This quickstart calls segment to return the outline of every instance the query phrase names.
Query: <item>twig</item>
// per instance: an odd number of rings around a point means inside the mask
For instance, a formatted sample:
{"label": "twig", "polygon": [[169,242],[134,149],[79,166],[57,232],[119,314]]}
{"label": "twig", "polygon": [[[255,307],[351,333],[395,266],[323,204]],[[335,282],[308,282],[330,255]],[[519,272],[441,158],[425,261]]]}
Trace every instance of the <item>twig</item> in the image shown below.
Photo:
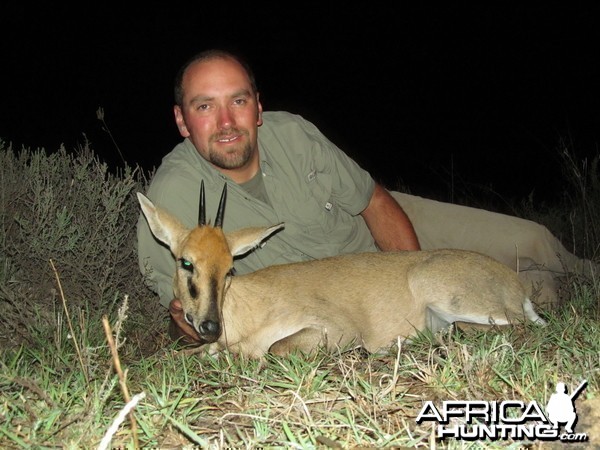
{"label": "twig", "polygon": [[[141,392],[133,397],[123,408],[119,413],[105,434],[103,438],[98,447],[98,450],[103,450],[108,449],[113,436],[117,432],[119,427],[125,419],[128,414],[131,416],[133,415],[133,409],[141,399],[145,398],[145,393]],[[136,448],[138,448],[136,441]]]}
{"label": "twig", "polygon": [[63,307],[66,317],[73,343],[74,343],[75,349],[78,356],[79,362],[86,381],[86,387],[90,384],[88,372],[84,363],[83,359],[77,340],[72,324],[72,323],[66,303],[66,301],[58,273],[51,258],[49,261],[55,275],[60,293],[61,298]]}
{"label": "twig", "polygon": [[393,374],[389,383],[388,382],[388,386],[379,393],[378,396],[381,400],[393,390],[395,389],[399,378],[398,369],[400,366],[401,353],[402,345],[402,341],[399,336],[397,339],[397,353],[394,366]]}
{"label": "twig", "polygon": [[104,111],[102,107],[99,107],[97,111],[96,112],[98,120],[102,121],[103,127],[103,131],[104,131],[108,134],[114,145],[122,161],[125,166],[127,164],[125,159],[118,145],[106,123],[104,119]]}
{"label": "twig", "polygon": [[[109,322],[107,317],[103,315],[102,321],[106,336],[113,359],[113,364],[119,379],[119,383],[125,400],[129,405],[130,399],[129,392],[126,383],[126,377],[121,367],[120,360],[117,348],[115,344]],[[137,427],[134,414],[131,411],[130,416],[132,437],[134,441],[134,448],[139,450],[139,445],[137,433]]]}
{"label": "twig", "polygon": [[343,448],[341,444],[338,442],[334,441],[334,440],[322,435],[320,435],[315,438],[317,442],[329,448]]}
{"label": "twig", "polygon": [[57,406],[53,400],[50,397],[44,390],[39,387],[35,381],[17,376],[12,378],[13,382],[22,386],[30,390],[38,395],[41,399],[45,401],[50,408],[56,408]]}

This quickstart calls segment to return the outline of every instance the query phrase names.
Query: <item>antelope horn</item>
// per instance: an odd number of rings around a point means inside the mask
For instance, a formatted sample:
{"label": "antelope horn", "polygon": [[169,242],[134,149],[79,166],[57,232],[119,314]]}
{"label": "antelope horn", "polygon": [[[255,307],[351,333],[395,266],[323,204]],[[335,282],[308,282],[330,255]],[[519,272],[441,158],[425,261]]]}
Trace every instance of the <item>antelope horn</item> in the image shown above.
{"label": "antelope horn", "polygon": [[202,179],[201,184],[200,194],[199,205],[199,217],[198,222],[199,226],[202,226],[206,225],[205,214],[205,196],[204,183]]}
{"label": "antelope horn", "polygon": [[222,193],[221,198],[219,204],[214,226],[220,228],[222,228],[224,212],[227,194],[227,184],[225,184]]}

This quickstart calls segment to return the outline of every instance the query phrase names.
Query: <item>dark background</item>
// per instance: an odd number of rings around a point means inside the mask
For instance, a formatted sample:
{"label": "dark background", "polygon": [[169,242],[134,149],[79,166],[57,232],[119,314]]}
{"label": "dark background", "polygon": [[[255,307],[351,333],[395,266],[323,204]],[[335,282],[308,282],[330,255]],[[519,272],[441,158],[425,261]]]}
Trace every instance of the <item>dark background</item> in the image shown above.
{"label": "dark background", "polygon": [[450,183],[484,185],[505,197],[522,197],[533,191],[538,199],[554,198],[562,190],[559,144],[566,140],[578,159],[596,155],[600,117],[599,84],[600,7],[596,6],[564,6],[476,2],[469,6],[405,6],[403,1],[384,6],[374,3],[292,6],[280,2],[269,8],[257,4],[217,6],[172,2],[167,6],[126,6],[124,1],[121,6],[4,5],[0,7],[0,104],[0,138],[13,144],[13,148],[75,149],[87,137],[100,157],[114,165],[120,161],[117,151],[95,114],[98,107],[104,108],[106,121],[127,162],[152,169],[180,139],[172,118],[172,82],[177,69],[190,55],[209,47],[223,47],[242,52],[254,67],[265,110],[285,109],[305,116],[388,187],[408,186],[413,193],[450,200]]}

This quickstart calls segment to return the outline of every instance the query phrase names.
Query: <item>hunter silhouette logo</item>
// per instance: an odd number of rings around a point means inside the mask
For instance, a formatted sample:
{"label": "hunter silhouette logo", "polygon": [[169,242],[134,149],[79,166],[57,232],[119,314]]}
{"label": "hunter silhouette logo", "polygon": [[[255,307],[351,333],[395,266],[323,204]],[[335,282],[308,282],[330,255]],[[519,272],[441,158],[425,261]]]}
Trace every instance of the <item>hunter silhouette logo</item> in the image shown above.
{"label": "hunter silhouette logo", "polygon": [[[575,401],[588,383],[585,379],[569,396],[566,384],[559,381],[544,410],[535,400],[528,403],[517,400],[493,401],[443,401],[439,408],[431,401],[426,401],[416,419],[417,424],[429,421],[437,424],[435,436],[439,439],[453,438],[468,441],[485,440],[501,440],[514,439],[541,440],[545,441],[558,440],[565,442],[586,442],[589,438],[587,433],[575,433],[574,428],[577,422]],[[564,423],[564,432],[560,432],[560,425]]]}
{"label": "hunter silhouette logo", "polygon": [[575,405],[575,400],[587,384],[587,380],[584,380],[574,392],[570,395],[567,394],[566,384],[561,382],[557,383],[555,393],[552,394],[546,407],[546,411],[548,418],[552,423],[555,429],[558,429],[560,423],[566,423],[565,429],[566,433],[573,434],[574,432],[573,428],[577,421],[577,417]]}

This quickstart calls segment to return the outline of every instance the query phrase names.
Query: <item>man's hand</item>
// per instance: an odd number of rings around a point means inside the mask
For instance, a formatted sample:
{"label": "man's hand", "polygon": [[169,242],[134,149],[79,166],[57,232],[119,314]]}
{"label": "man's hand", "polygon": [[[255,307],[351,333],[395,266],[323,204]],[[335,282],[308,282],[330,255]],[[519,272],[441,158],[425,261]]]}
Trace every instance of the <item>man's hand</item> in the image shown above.
{"label": "man's hand", "polygon": [[185,321],[183,308],[179,299],[175,298],[169,303],[169,310],[171,318],[169,326],[169,336],[175,341],[184,346],[198,346],[204,343],[200,338],[194,328]]}

